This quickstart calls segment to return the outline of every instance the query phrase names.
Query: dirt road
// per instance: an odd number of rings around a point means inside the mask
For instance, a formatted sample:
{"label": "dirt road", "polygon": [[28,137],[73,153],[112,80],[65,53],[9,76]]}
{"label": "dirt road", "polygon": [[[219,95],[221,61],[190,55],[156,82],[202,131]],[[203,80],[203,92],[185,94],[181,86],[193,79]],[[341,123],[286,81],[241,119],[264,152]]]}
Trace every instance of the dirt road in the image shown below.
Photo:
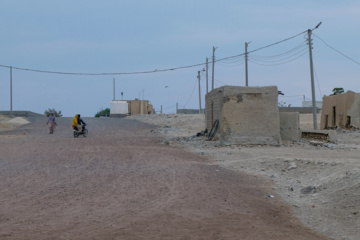
{"label": "dirt road", "polygon": [[0,133],[0,239],[242,239],[294,239],[328,239],[301,225],[283,201],[269,197],[269,186],[256,177],[240,173],[222,168],[206,157],[162,144],[159,138],[149,131],[153,126],[127,119],[84,118],[88,125],[89,134],[87,138],[73,138],[70,127],[71,118],[59,118],[55,134],[48,134],[45,118],[32,118],[30,124],[24,125],[15,130]]}

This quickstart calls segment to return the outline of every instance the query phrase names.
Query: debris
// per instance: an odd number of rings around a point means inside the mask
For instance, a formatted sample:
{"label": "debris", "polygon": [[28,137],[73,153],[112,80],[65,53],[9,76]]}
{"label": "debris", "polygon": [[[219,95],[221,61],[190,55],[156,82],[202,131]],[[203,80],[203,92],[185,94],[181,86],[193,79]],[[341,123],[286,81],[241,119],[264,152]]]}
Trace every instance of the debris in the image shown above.
{"label": "debris", "polygon": [[308,194],[313,192],[317,189],[316,188],[315,186],[308,186],[308,187],[301,189],[300,193],[303,194]]}
{"label": "debris", "polygon": [[290,163],[290,166],[286,169],[289,170],[296,169],[297,167],[298,166],[294,163]]}
{"label": "debris", "polygon": [[324,144],[324,142],[316,141],[309,141],[310,144],[314,146],[323,146]]}

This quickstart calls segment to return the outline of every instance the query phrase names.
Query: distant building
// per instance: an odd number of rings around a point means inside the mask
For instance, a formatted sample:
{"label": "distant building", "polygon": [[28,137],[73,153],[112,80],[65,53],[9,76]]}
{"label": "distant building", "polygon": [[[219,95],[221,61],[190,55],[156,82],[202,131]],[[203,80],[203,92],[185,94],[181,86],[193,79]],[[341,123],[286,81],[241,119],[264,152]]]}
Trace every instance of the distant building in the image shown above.
{"label": "distant building", "polygon": [[111,101],[110,106],[110,117],[126,117],[127,115],[148,114],[154,114],[154,110],[152,105],[150,104],[148,100],[140,100],[137,99],[133,100],[115,100]]}
{"label": "distant building", "polygon": [[[312,108],[313,104],[312,106],[312,101],[303,101],[302,103],[302,107],[307,107]],[[316,108],[318,109],[322,109],[323,101],[315,101]]]}
{"label": "distant building", "polygon": [[352,91],[348,91],[345,93],[336,95],[328,96],[324,96],[323,100],[323,104],[320,125],[320,129],[326,129],[339,127],[344,128],[349,128],[353,127],[356,128],[360,128],[360,93],[356,93]]}
{"label": "distant building", "polygon": [[140,100],[136,99],[134,100],[127,100],[127,101],[129,105],[129,113],[130,115],[145,114],[154,114],[154,110],[152,105],[150,104],[148,100]]}

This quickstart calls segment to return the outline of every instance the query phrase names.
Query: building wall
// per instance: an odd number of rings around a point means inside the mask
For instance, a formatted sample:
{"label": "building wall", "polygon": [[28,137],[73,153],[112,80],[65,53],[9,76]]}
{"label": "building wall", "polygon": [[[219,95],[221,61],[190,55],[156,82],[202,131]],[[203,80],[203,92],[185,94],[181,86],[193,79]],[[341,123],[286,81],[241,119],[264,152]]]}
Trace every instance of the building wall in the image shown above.
{"label": "building wall", "polygon": [[300,130],[300,126],[299,113],[297,112],[281,112],[279,113],[280,121],[280,130],[281,140],[296,142],[300,141],[300,135],[301,137]]}
{"label": "building wall", "polygon": [[221,144],[227,145],[236,144],[256,144],[277,145],[281,144],[279,115],[278,102],[278,92],[276,86],[264,87],[249,87],[225,86],[220,88],[212,90],[206,97],[206,113],[207,128],[211,129],[210,125],[215,119],[219,119],[219,128],[217,131],[215,139],[219,139]]}
{"label": "building wall", "polygon": [[129,104],[129,111],[130,115],[147,114],[153,114],[154,112],[153,106],[150,103],[149,105],[149,101],[145,100],[140,100],[136,99],[134,100],[127,100],[127,101]]}
{"label": "building wall", "polygon": [[221,115],[221,111],[223,104],[222,98],[224,89],[224,87],[220,87],[222,88],[217,88],[206,94],[205,98],[206,108],[205,114],[206,120],[205,118],[206,124],[206,130],[207,128],[209,132],[210,131],[216,119],[220,119]]}
{"label": "building wall", "polygon": [[360,94],[352,91],[348,91],[348,92],[341,94],[330,96],[324,96],[323,101],[323,107],[321,117],[320,125],[320,129],[325,129],[338,127],[345,128],[355,127],[356,128],[360,128]]}

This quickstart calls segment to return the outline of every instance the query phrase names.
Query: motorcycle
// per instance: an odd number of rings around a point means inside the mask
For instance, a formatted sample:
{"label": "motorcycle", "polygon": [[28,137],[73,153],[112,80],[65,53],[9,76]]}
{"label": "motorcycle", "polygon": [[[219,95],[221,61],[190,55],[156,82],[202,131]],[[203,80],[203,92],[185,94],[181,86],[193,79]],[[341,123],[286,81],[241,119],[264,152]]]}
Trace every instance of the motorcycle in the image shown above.
{"label": "motorcycle", "polygon": [[88,130],[85,126],[87,125],[82,125],[82,131],[79,131],[74,129],[73,131],[73,135],[76,139],[77,138],[81,135],[83,135],[83,137],[87,137],[88,133]]}

